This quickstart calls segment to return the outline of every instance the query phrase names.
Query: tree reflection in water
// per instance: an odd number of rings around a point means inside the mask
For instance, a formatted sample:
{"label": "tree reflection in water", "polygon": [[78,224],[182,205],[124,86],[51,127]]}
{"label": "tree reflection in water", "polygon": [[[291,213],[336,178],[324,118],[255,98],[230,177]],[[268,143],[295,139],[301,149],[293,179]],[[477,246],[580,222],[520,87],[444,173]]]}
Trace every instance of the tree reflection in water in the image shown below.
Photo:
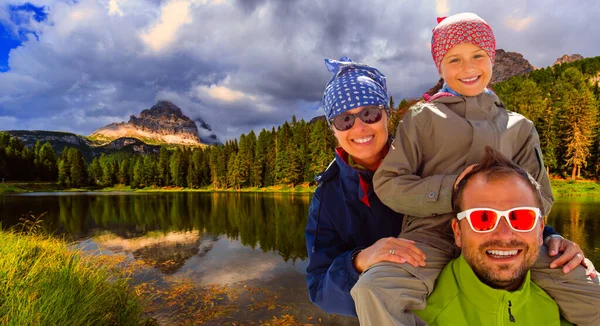
{"label": "tree reflection in water", "polygon": [[35,215],[48,211],[44,218],[44,228],[53,233],[66,234],[76,240],[88,238],[101,231],[108,231],[124,239],[139,238],[158,230],[163,233],[197,231],[210,233],[215,236],[224,235],[254,249],[259,248],[263,251],[276,251],[286,261],[305,260],[307,256],[304,241],[304,232],[311,195],[301,194],[227,193],[211,193],[185,192],[180,193],[106,194],[71,194],[39,196],[5,196],[0,198],[0,211],[4,227],[15,224],[21,215],[30,212]]}

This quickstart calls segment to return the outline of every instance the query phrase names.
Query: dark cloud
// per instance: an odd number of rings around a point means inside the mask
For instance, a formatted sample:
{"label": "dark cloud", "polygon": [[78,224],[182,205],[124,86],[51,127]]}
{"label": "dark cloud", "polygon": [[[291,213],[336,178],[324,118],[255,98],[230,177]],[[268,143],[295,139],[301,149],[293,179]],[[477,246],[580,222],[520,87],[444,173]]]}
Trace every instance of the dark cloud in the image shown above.
{"label": "dark cloud", "polygon": [[[116,1],[123,16],[108,14],[108,1],[82,0],[75,3],[61,0],[35,1],[35,7],[44,6],[45,21],[39,22],[35,14],[23,15],[20,23],[9,28],[34,31],[40,38],[30,37],[19,47],[10,52],[8,72],[0,73],[0,127],[31,128],[69,131],[86,134],[111,122],[127,120],[130,114],[137,114],[162,99],[171,100],[192,118],[204,120],[222,140],[283,123],[294,115],[307,120],[317,115],[324,85],[330,76],[322,59],[345,56],[377,67],[387,75],[389,92],[398,102],[402,98],[419,96],[438,80],[428,47],[436,15],[434,1],[393,2],[384,0],[362,1],[313,1],[239,0],[235,1],[149,0]],[[579,53],[585,56],[598,56],[600,45],[589,37],[595,34],[595,21],[600,9],[593,0],[565,3],[556,0],[479,2],[469,0],[458,2],[447,1],[451,13],[474,11],[487,20],[495,31],[499,48],[520,52],[537,67],[551,65],[556,58],[566,53]],[[172,35],[157,33],[146,39],[159,48],[155,49],[143,39],[162,22],[161,7],[188,1],[189,18],[184,25],[172,27]],[[0,22],[9,17],[8,6],[0,7]],[[12,6],[21,6],[26,1],[8,0]],[[185,21],[185,15],[180,12],[177,21]],[[170,30],[167,18],[162,32]]]}

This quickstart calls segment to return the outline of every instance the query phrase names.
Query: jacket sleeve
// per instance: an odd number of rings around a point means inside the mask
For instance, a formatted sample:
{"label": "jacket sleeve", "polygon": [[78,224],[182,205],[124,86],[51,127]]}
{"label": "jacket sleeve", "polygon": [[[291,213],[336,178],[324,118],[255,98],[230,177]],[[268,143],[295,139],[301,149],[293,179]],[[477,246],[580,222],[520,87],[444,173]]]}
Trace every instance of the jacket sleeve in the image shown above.
{"label": "jacket sleeve", "polygon": [[418,175],[422,160],[422,149],[420,144],[428,140],[420,139],[420,126],[414,116],[421,110],[417,106],[405,114],[398,127],[396,137],[387,155],[374,175],[373,181],[374,185],[374,190],[383,203],[395,211],[414,216],[423,217],[452,212],[452,195],[453,187],[458,175],[444,175],[440,174],[422,178]]}
{"label": "jacket sleeve", "polygon": [[531,127],[528,131],[528,135],[518,136],[522,139],[526,139],[522,146],[513,157],[513,161],[523,168],[526,171],[539,183],[542,197],[542,212],[544,216],[549,214],[554,201],[551,187],[548,175],[543,161],[541,148],[538,134],[532,122],[528,121]]}
{"label": "jacket sleeve", "polygon": [[321,207],[321,201],[323,194],[323,186],[319,186],[315,192],[310,206],[308,222],[305,231],[306,242],[309,258],[306,277],[310,301],[328,313],[352,316],[356,316],[355,305],[351,296],[350,291],[358,279],[359,275],[352,262],[352,254],[363,248],[352,248],[342,239],[332,223],[331,218],[326,207]]}

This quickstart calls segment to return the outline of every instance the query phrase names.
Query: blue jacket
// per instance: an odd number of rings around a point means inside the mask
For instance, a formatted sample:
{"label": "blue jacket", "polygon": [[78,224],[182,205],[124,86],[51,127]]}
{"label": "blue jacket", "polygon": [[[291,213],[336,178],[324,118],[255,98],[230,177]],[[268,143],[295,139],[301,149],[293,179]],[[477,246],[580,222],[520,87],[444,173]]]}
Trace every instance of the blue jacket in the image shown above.
{"label": "blue jacket", "polygon": [[373,190],[372,173],[355,169],[347,164],[347,154],[338,150],[335,160],[326,170],[316,178],[319,184],[315,192],[310,205],[308,222],[305,231],[309,262],[306,275],[310,300],[327,313],[356,316],[355,306],[350,291],[358,279],[359,273],[354,267],[352,260],[352,253],[370,246],[378,240],[385,237],[397,237],[400,233],[403,215],[393,211],[380,202]]}
{"label": "blue jacket", "polygon": [[[310,300],[325,312],[351,316],[356,316],[355,305],[350,293],[360,274],[354,267],[351,256],[359,250],[369,247],[383,237],[397,237],[401,230],[403,215],[392,210],[383,204],[373,191],[372,177],[373,173],[355,169],[347,164],[347,154],[341,150],[337,150],[335,159],[326,170],[316,178],[319,185],[313,196],[309,210],[309,215],[305,233],[309,261],[306,277]],[[547,225],[544,231],[544,237],[557,232]]]}

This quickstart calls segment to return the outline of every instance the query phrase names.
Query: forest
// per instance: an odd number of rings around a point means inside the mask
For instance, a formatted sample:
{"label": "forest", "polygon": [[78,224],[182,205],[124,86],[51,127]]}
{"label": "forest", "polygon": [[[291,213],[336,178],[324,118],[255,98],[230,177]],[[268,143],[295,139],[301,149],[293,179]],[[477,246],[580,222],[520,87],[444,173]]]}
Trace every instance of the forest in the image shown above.
{"label": "forest", "polygon": [[[263,129],[257,134],[253,130],[221,145],[202,148],[178,147],[172,148],[162,147],[158,155],[121,153],[97,156],[90,162],[85,161],[81,152],[75,148],[66,148],[57,156],[49,143],[36,143],[35,148],[28,148],[19,140],[4,132],[0,132],[0,176],[1,180],[55,182],[66,188],[92,186],[111,187],[117,185],[125,185],[134,188],[171,186],[193,188],[212,187],[216,189],[295,185],[313,182],[315,176],[324,170],[333,159],[336,140],[324,119],[315,119],[310,123],[292,116],[290,121],[270,130]],[[531,71],[528,75],[518,76],[494,85],[492,89],[502,100],[507,110],[520,113],[533,121],[539,134],[545,165],[551,175],[566,178],[598,179],[600,171],[600,56]],[[404,99],[397,105],[390,99],[391,115],[388,128],[393,136],[404,112],[421,99]]]}

